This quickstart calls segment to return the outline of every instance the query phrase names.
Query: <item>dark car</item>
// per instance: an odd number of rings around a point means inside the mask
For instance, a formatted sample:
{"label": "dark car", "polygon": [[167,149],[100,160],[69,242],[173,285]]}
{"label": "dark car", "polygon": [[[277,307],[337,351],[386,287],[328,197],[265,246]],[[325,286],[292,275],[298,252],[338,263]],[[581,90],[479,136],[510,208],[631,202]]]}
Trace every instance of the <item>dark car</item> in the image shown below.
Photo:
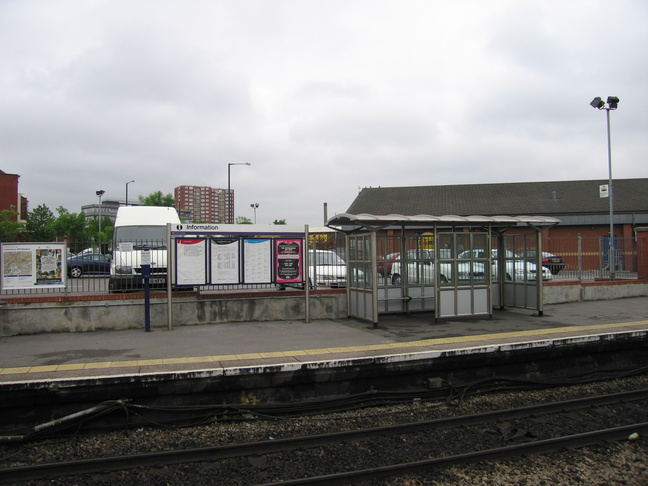
{"label": "dark car", "polygon": [[[558,274],[565,266],[563,258],[554,254],[547,252],[542,252],[542,266],[546,267],[550,272],[554,275]],[[536,251],[528,251],[522,253],[521,256],[528,259],[536,259]]]}
{"label": "dark car", "polygon": [[93,274],[110,275],[110,266],[111,260],[109,256],[98,253],[87,253],[74,256],[67,259],[67,275],[73,278],[78,278],[85,274]]}

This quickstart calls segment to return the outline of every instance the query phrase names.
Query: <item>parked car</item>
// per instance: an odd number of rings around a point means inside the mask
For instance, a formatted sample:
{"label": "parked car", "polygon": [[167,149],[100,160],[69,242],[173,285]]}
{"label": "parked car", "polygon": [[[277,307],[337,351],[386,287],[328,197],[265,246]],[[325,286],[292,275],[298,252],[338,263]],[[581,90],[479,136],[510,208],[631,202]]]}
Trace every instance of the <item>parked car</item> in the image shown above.
{"label": "parked car", "polygon": [[[535,280],[537,271],[536,265],[517,254],[507,250],[505,263],[506,269],[505,280],[509,280],[524,281],[526,276],[526,280]],[[475,249],[462,252],[458,257],[460,259],[465,259],[474,258],[486,258],[487,254],[485,249]],[[499,263],[498,258],[498,249],[491,249],[492,265],[492,279],[496,279],[499,273],[498,268]],[[547,268],[542,267],[542,280],[549,280],[554,277]]]}
{"label": "parked car", "polygon": [[400,257],[400,252],[395,252],[389,254],[382,258],[377,263],[377,274],[382,276],[386,278],[392,273],[392,268],[394,261]]}
{"label": "parked car", "polygon": [[81,256],[100,252],[98,248],[87,248],[77,253],[75,256]]}
{"label": "parked car", "polygon": [[[436,268],[437,266],[434,261],[434,250],[428,249],[415,249],[407,251],[407,267],[408,283],[412,284],[435,285]],[[470,262],[457,264],[458,280],[466,282],[470,280],[472,274],[473,279],[484,278],[484,268],[482,264],[478,263],[474,263],[471,269]],[[400,253],[392,264],[391,271],[391,283],[399,286],[402,282],[402,273]],[[453,274],[453,267],[451,263],[444,263],[442,262],[438,264],[440,271],[439,279],[442,284],[451,282]],[[451,255],[446,250],[442,250],[442,258],[447,258]]]}
{"label": "parked car", "polygon": [[342,288],[347,286],[347,280],[346,263],[338,254],[333,251],[327,250],[309,250],[309,277],[311,288],[323,287]]}
{"label": "parked car", "polygon": [[[557,255],[547,252],[542,252],[542,266],[548,268],[553,275],[558,274],[565,266],[564,259]],[[524,258],[535,260],[537,251],[529,251],[521,253]]]}
{"label": "parked car", "polygon": [[104,275],[110,275],[110,269],[111,259],[109,256],[98,253],[85,253],[83,254],[73,256],[67,259],[67,275],[73,278],[78,278],[85,274]]}

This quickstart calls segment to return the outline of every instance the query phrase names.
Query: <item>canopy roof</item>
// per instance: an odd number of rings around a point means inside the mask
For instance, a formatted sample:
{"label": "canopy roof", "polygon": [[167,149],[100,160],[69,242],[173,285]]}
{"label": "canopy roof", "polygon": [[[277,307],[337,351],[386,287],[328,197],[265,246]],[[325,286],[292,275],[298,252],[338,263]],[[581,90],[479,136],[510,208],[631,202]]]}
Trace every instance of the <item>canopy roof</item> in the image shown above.
{"label": "canopy roof", "polygon": [[433,225],[460,227],[478,227],[487,226],[499,228],[517,226],[524,226],[539,227],[554,226],[560,223],[559,219],[546,216],[486,216],[474,215],[470,216],[444,215],[438,216],[423,214],[408,216],[397,214],[377,215],[364,213],[356,214],[343,213],[330,218],[326,226],[344,231],[363,229],[373,230],[386,228],[390,226],[407,227]]}

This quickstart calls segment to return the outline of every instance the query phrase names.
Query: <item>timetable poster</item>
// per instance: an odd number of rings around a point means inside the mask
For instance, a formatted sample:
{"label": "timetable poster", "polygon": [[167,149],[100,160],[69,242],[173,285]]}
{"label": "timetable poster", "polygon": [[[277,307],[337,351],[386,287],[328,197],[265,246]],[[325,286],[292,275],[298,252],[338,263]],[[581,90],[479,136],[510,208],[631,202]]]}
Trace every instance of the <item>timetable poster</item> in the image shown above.
{"label": "timetable poster", "polygon": [[244,239],[244,283],[248,284],[257,283],[270,283],[272,280],[271,269],[271,252],[272,248],[270,239]]}
{"label": "timetable poster", "polygon": [[189,238],[191,239],[176,239],[176,276],[175,281],[176,285],[202,285],[206,284],[206,239]]}
{"label": "timetable poster", "polygon": [[240,284],[239,269],[239,240],[235,239],[211,239],[211,273],[210,284]]}
{"label": "timetable poster", "polygon": [[277,239],[275,242],[275,261],[276,283],[293,283],[302,282],[302,240],[298,239]]}

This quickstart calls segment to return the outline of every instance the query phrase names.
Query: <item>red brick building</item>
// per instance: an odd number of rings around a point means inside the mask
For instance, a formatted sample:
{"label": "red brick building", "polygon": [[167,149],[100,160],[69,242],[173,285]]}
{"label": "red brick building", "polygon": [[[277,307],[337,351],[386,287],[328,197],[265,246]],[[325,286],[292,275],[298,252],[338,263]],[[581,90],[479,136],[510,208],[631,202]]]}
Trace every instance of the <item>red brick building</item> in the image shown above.
{"label": "red brick building", "polygon": [[[601,197],[600,186],[609,184],[607,180],[589,180],[585,181],[566,181],[428,186],[364,188],[346,211],[351,214],[398,214],[408,216],[424,214],[430,215],[487,216],[507,215],[512,216],[550,216],[559,219],[561,223],[542,234],[546,237],[597,237],[609,234],[609,198]],[[615,237],[633,237],[637,229],[648,226],[648,178],[638,179],[619,179],[613,181],[613,218]]]}
{"label": "red brick building", "polygon": [[0,211],[9,210],[14,210],[19,213],[18,220],[24,221],[27,217],[28,205],[28,200],[18,192],[18,180],[21,175],[13,174],[8,174],[0,170]]}
{"label": "red brick building", "polygon": [[[397,187],[364,188],[346,211],[351,214],[387,215],[392,214],[407,216],[425,215],[490,216],[549,216],[561,220],[560,224],[542,231],[543,249],[564,256],[567,263],[572,266],[597,268],[604,263],[602,256],[609,241],[610,225],[609,198],[602,196],[601,186],[607,186],[609,180],[587,180],[583,181],[566,181]],[[638,268],[643,264],[637,258],[646,252],[641,242],[648,244],[648,178],[613,180],[612,188],[613,204],[613,230],[620,257],[619,266],[623,268]],[[523,234],[534,230],[515,227],[516,233]],[[399,234],[393,230],[387,230],[393,234]]]}

